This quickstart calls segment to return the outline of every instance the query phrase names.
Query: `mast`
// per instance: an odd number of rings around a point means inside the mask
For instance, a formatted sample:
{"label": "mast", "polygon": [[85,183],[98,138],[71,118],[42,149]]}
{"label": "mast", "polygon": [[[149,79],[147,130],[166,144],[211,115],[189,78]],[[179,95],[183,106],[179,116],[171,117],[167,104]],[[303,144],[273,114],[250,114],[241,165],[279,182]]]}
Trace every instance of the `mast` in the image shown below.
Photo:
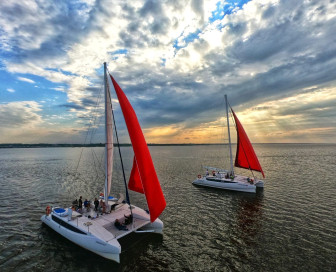
{"label": "mast", "polygon": [[108,137],[107,132],[108,134],[107,127],[107,102],[106,104],[107,98],[107,87],[108,89],[107,83],[106,64],[106,62],[104,62],[104,90],[105,104],[104,102],[105,108],[105,178],[104,197],[105,205],[108,205],[108,157]]}
{"label": "mast", "polygon": [[227,122],[228,132],[229,145],[230,155],[230,175],[234,175],[233,165],[232,152],[231,144],[230,129],[229,123],[228,106],[227,95],[225,94],[226,111]]}

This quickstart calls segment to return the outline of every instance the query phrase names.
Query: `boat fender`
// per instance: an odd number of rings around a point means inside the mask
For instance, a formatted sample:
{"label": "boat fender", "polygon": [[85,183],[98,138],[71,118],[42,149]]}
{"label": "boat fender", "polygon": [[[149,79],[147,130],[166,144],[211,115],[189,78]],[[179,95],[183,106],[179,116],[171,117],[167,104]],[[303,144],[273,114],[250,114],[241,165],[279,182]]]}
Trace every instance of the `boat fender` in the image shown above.
{"label": "boat fender", "polygon": [[201,179],[201,175],[198,175],[198,179]]}
{"label": "boat fender", "polygon": [[46,215],[49,215],[51,212],[51,208],[52,207],[48,206],[46,208]]}

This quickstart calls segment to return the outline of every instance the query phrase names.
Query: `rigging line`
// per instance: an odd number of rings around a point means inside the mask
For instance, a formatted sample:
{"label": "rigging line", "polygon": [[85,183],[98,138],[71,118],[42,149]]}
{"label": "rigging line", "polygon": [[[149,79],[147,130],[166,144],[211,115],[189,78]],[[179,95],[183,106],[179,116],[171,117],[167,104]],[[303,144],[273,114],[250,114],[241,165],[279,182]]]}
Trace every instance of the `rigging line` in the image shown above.
{"label": "rigging line", "polygon": [[98,172],[99,174],[99,169],[101,169],[102,173],[103,171],[105,176],[104,166],[101,160],[100,162],[99,159],[95,151],[92,149],[96,159],[96,162],[98,166]]}
{"label": "rigging line", "polygon": [[[76,178],[78,174],[78,170],[79,166],[82,156],[84,148],[85,147],[82,147],[80,155],[78,161],[75,171],[75,178]],[[93,116],[90,120],[89,126],[84,140],[84,145],[85,145],[91,128],[92,126],[92,124]],[[103,92],[100,92],[100,95],[99,94],[96,102],[95,109],[93,109],[97,111],[98,106],[99,102],[99,98],[101,97],[101,93]]]}
{"label": "rigging line", "polygon": [[93,139],[96,135],[98,129],[103,122],[102,121],[104,116],[102,114],[99,118],[99,119],[94,129],[91,134],[90,144],[91,143],[93,142]]}
{"label": "rigging line", "polygon": [[93,159],[93,161],[94,169],[97,177],[99,175],[99,171],[97,169],[96,155],[92,147],[91,150],[92,155]]}
{"label": "rigging line", "polygon": [[[94,116],[94,127],[91,132],[90,144],[91,143],[92,143],[93,138],[97,130],[97,126],[98,128],[102,118],[102,114],[99,114],[99,107],[101,103],[103,90],[103,85],[101,85],[99,95],[97,99],[93,116]],[[98,123],[97,121],[98,118]]]}

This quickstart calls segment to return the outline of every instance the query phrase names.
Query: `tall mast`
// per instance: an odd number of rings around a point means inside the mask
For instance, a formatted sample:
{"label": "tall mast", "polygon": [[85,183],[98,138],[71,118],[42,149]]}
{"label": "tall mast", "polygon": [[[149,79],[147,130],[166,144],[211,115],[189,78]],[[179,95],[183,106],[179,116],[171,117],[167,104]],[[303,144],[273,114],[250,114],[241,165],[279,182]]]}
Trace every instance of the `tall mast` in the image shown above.
{"label": "tall mast", "polygon": [[228,110],[228,106],[227,95],[225,94],[226,111],[227,122],[228,134],[229,143],[230,157],[230,174],[234,175],[233,165],[232,152],[231,143],[230,130],[229,119]]}
{"label": "tall mast", "polygon": [[104,85],[105,109],[105,182],[104,195],[104,199],[106,206],[108,203],[108,161],[108,157],[107,159],[108,153],[108,148],[107,121],[107,102],[106,104],[107,98],[107,91],[108,86],[107,85],[106,62],[104,62]]}

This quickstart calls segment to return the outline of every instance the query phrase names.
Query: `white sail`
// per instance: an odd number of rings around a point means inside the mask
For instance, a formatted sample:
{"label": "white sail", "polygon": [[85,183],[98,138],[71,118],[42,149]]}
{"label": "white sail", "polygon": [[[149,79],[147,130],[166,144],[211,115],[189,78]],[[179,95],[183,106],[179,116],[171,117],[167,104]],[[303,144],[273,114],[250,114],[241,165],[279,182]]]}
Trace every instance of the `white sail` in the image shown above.
{"label": "white sail", "polygon": [[104,66],[104,71],[105,93],[105,132],[106,136],[105,151],[105,180],[104,197],[105,203],[108,203],[108,199],[111,189],[111,185],[113,166],[113,133],[112,104],[110,90],[106,73],[106,63]]}

